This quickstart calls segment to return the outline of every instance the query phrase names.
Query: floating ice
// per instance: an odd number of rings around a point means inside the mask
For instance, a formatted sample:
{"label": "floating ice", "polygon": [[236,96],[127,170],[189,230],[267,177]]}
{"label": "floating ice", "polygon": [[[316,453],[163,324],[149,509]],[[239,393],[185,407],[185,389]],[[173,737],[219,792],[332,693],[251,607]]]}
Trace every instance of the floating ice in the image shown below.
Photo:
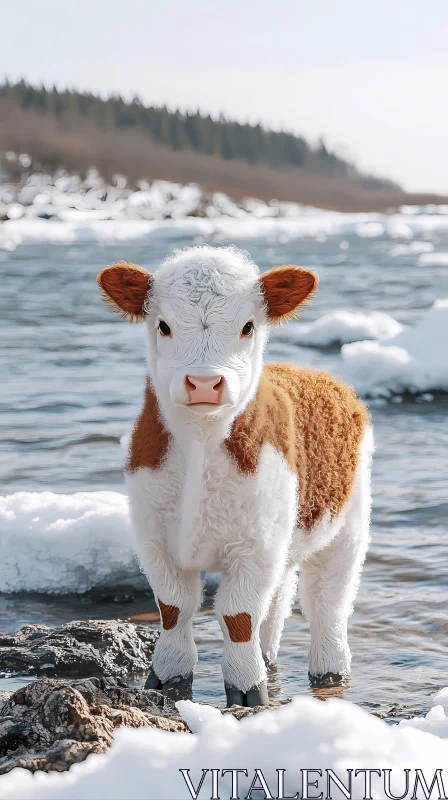
{"label": "floating ice", "polygon": [[403,326],[392,317],[382,312],[357,312],[341,310],[335,310],[323,316],[311,323],[293,323],[283,329],[274,330],[274,338],[281,338],[301,345],[319,347],[326,347],[358,341],[362,339],[385,339],[393,337],[402,330]]}
{"label": "floating ice", "polygon": [[387,397],[393,394],[428,392],[432,390],[448,391],[448,351],[446,345],[448,338],[448,298],[435,302],[415,327],[407,327],[392,337],[384,341],[360,341],[343,345],[341,352],[343,361],[340,372],[343,378],[353,385],[361,395],[371,397]]}

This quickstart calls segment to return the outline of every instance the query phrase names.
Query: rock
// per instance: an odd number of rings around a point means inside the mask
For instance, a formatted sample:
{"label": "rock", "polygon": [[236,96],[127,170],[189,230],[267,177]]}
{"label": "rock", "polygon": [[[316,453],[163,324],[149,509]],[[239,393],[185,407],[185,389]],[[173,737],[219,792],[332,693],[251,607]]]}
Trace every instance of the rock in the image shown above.
{"label": "rock", "polygon": [[34,771],[65,771],[74,763],[84,760],[90,753],[102,753],[110,746],[115,728],[121,726],[136,727],[147,726],[175,732],[188,732],[188,727],[180,718],[174,705],[159,692],[145,691],[127,687],[123,681],[109,678],[92,678],[80,680],[67,680],[45,679],[35,682],[13,693],[0,708],[0,775],[18,766]]}
{"label": "rock", "polygon": [[[15,692],[0,691],[0,775],[18,766],[33,771],[65,771],[74,763],[84,760],[89,754],[105,752],[112,742],[115,728],[122,726],[135,727],[147,726],[173,732],[190,732],[187,724],[181,719],[173,702],[160,692],[130,688],[122,678],[134,673],[148,673],[158,633],[145,626],[117,621],[75,621],[54,629],[41,625],[27,625],[15,634],[0,634],[0,669],[20,673],[53,675],[31,683]],[[247,709],[234,706],[223,713],[231,713],[238,719],[263,711],[265,707]]]}
{"label": "rock", "polygon": [[0,633],[0,670],[25,674],[71,677],[109,676],[122,678],[128,675],[148,672],[158,632],[142,625],[113,620],[107,621],[75,621],[56,628],[49,628],[43,625],[27,625],[14,634]]}
{"label": "rock", "polygon": [[4,703],[13,693],[12,691],[8,691],[0,690],[0,713],[1,715],[1,710]]}

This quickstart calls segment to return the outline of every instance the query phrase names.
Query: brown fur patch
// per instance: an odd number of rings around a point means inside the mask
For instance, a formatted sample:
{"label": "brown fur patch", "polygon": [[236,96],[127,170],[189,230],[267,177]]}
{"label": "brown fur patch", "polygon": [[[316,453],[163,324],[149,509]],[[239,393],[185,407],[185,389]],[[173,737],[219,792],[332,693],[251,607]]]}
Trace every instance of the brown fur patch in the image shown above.
{"label": "brown fur patch", "polygon": [[224,620],[228,628],[231,641],[239,643],[250,641],[252,634],[252,628],[251,615],[246,612],[242,612],[235,615],[224,615]]}
{"label": "brown fur patch", "polygon": [[292,265],[277,266],[263,274],[259,279],[266,303],[266,308],[269,322],[274,325],[281,324],[296,316],[298,307],[307,303],[316,290],[319,282],[318,277],[313,271]]}
{"label": "brown fur patch", "polygon": [[308,531],[314,528],[328,509],[333,519],[339,514],[350,496],[354,482],[362,436],[369,417],[367,411],[351,387],[339,382],[330,373],[306,369],[300,369],[288,364],[272,364],[264,367],[256,397],[233,423],[231,434],[224,444],[242,472],[249,475],[256,472],[261,448],[267,442],[282,453],[289,466],[299,476],[299,526]]}
{"label": "brown fur patch", "polygon": [[132,322],[140,322],[145,320],[144,307],[144,302],[151,289],[152,276],[144,269],[136,265],[125,262],[119,262],[103,269],[97,276],[97,282],[101,289],[103,298],[116,311],[124,318],[128,319]]}
{"label": "brown fur patch", "polygon": [[179,614],[179,608],[173,605],[168,605],[164,603],[158,598],[157,598],[161,616],[162,620],[163,628],[166,630],[172,630],[176,625],[178,620]]}
{"label": "brown fur patch", "polygon": [[161,465],[168,451],[170,440],[170,435],[166,429],[161,417],[157,399],[148,377],[145,392],[145,396],[143,409],[136,421],[132,435],[129,455],[126,466],[126,471],[132,472],[142,467],[146,467],[157,470]]}

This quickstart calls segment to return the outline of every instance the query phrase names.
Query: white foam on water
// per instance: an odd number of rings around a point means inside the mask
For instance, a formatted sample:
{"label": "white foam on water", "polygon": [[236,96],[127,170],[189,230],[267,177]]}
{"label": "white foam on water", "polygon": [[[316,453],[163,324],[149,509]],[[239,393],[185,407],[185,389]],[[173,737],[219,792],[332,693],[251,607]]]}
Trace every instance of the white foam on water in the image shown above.
{"label": "white foam on water", "polygon": [[419,240],[411,242],[410,244],[398,244],[393,246],[389,252],[390,257],[396,257],[408,255],[417,255],[425,253],[431,253],[434,249],[434,243],[427,241],[417,241]]}
{"label": "white foam on water", "polygon": [[433,253],[427,252],[420,255],[418,261],[418,266],[448,266],[448,252],[439,252]]}
{"label": "white foam on water", "polygon": [[[311,771],[308,779],[320,781],[310,790],[311,796],[326,795],[327,770],[332,770],[345,786],[348,782],[348,768],[353,770],[352,797],[366,797],[364,772],[355,777],[355,770],[391,769],[391,793],[399,797],[405,785],[405,768],[410,769],[410,794],[419,800],[425,797],[425,787],[418,781],[415,793],[416,768],[422,771],[429,787],[436,770],[443,769],[445,782],[448,759],[448,719],[442,706],[436,704],[426,717],[390,725],[345,700],[330,699],[325,702],[300,695],[288,705],[238,721],[230,715],[223,715],[216,709],[185,701],[178,702],[179,711],[195,734],[171,733],[149,728],[116,730],[114,743],[107,753],[89,756],[85,762],[73,765],[66,773],[34,773],[18,768],[0,778],[0,799],[5,800],[123,800],[191,800],[192,795],[180,770],[187,770],[195,792],[205,769],[205,775],[198,799],[212,797],[211,769],[246,769],[248,775],[239,774],[237,797],[244,798],[248,793],[257,769],[261,770],[271,796],[278,797],[278,770],[284,770],[284,797],[291,797],[302,788],[302,769],[322,770],[322,777]],[[385,798],[383,771],[380,776],[372,775],[372,797]],[[231,797],[231,774],[219,777],[219,797]],[[341,790],[332,782],[330,797],[335,798],[345,797]],[[251,797],[270,796],[255,790]],[[438,796],[437,785],[433,796]]]}

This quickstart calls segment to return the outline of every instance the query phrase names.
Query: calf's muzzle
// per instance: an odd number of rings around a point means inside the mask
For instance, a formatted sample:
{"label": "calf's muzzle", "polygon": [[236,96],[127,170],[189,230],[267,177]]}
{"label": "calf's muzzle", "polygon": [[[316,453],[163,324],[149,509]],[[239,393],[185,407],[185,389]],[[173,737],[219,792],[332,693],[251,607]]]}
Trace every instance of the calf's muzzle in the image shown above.
{"label": "calf's muzzle", "polygon": [[225,384],[225,380],[224,376],[217,375],[211,376],[202,376],[186,375],[184,380],[188,398],[188,405],[201,403],[216,404],[220,403]]}

